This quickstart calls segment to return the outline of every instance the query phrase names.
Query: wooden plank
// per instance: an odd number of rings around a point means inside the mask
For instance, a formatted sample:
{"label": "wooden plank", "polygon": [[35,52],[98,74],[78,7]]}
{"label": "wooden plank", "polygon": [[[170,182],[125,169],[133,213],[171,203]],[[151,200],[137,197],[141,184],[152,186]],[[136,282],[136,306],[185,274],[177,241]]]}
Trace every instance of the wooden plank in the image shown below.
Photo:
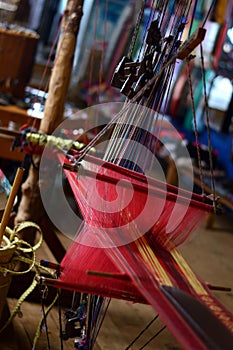
{"label": "wooden plank", "polygon": [[23,109],[20,108],[14,105],[9,105],[5,106],[0,106],[0,124],[1,126],[5,126],[7,127],[9,123],[9,121],[12,121],[20,125],[20,126],[26,124],[32,125],[32,123],[35,128],[38,128],[41,120],[38,118],[33,117],[28,115],[27,110]]}
{"label": "wooden plank", "polygon": [[36,33],[33,34],[15,30],[11,30],[10,28],[1,28],[0,31],[1,48],[0,59],[0,74],[2,81],[3,79],[0,89],[2,91],[11,93],[14,97],[24,98],[25,88],[29,81],[34,63],[34,59],[36,52],[37,45],[39,37]]}
{"label": "wooden plank", "polygon": [[[14,122],[17,126],[17,131],[23,125],[28,124],[29,126],[33,126],[38,129],[40,124],[40,119],[32,117],[27,114],[27,111],[18,107],[13,105],[7,106],[0,106],[0,126],[4,128],[8,127],[10,121]],[[24,158],[25,154],[19,151],[18,149],[12,152],[11,147],[14,137],[2,133],[1,131],[0,136],[0,158],[12,160],[21,162]]]}
{"label": "wooden plank", "polygon": [[18,162],[22,162],[25,156],[26,155],[22,152],[18,152],[20,151],[18,150],[11,151],[11,148],[13,140],[8,137],[1,137],[1,134],[0,137],[0,158],[6,159]]}

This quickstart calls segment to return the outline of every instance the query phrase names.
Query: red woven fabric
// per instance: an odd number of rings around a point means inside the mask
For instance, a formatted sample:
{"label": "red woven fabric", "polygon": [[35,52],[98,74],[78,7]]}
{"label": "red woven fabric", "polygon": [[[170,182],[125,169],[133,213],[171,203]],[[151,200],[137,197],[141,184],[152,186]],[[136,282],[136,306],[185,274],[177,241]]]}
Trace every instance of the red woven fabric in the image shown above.
{"label": "red woven fabric", "polygon": [[[200,279],[192,273],[192,279],[187,275],[191,272],[179,263],[179,254],[177,255],[175,247],[183,242],[203,218],[206,212],[211,211],[212,206],[204,202],[201,196],[193,195],[181,190],[163,184],[133,172],[96,160],[88,158],[78,174],[66,170],[66,175],[69,181],[84,218],[83,224],[79,231],[75,240],[61,263],[61,275],[56,283],[57,287],[128,300],[135,302],[149,303],[160,315],[161,320],[165,323],[184,348],[196,350],[209,350],[209,340],[212,335],[202,335],[202,331],[198,324],[194,327],[192,318],[181,311],[177,305],[165,292],[164,286],[184,292],[195,301],[199,300],[210,308],[214,319],[222,318],[225,328],[227,339],[232,337],[233,316],[219,303]],[[119,209],[110,206],[119,196]],[[119,187],[116,191],[116,184],[119,179],[124,180]],[[148,228],[148,221],[153,224]],[[150,205],[144,210],[148,201]],[[132,187],[128,186],[127,181],[131,183]],[[217,330],[210,330],[214,334]]]}
{"label": "red woven fabric", "polygon": [[[176,188],[171,186],[167,189],[166,185],[148,178],[144,176],[113,165],[90,157],[78,174],[67,170],[65,172],[84,218],[84,224],[78,233],[75,241],[66,255],[61,264],[63,271],[61,279],[71,286],[75,286],[80,290],[121,298],[142,300],[143,298],[129,279],[106,278],[101,285],[99,277],[86,275],[88,270],[118,274],[126,274],[126,265],[130,269],[131,263],[137,268],[137,264],[142,264],[136,260],[141,259],[136,243],[143,236],[148,240],[168,250],[171,242],[173,246],[177,246],[184,241],[203,218],[206,211],[210,211],[213,206],[197,201],[201,196],[189,199],[187,191],[182,191],[183,196],[178,197]],[[119,255],[124,258],[121,267]],[[146,263],[141,272],[143,276]],[[138,269],[132,273],[140,274]],[[116,185],[120,179],[122,183]]]}

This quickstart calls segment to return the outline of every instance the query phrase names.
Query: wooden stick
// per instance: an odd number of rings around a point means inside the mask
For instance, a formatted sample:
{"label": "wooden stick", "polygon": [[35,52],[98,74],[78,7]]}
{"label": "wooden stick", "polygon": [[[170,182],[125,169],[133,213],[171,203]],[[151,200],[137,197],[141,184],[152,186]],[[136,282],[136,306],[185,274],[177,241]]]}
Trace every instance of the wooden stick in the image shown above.
{"label": "wooden stick", "polygon": [[104,277],[117,279],[126,280],[130,280],[130,277],[128,275],[120,273],[101,272],[97,271],[87,270],[86,273],[88,275],[96,276],[100,277]]}
{"label": "wooden stick", "polygon": [[41,260],[40,263],[42,266],[52,269],[60,271],[64,270],[63,269],[60,265],[61,264],[50,262],[52,261],[46,260]]}
{"label": "wooden stick", "polygon": [[9,221],[11,211],[14,204],[14,201],[17,194],[22,181],[24,170],[25,169],[21,167],[19,168],[18,168],[10,194],[5,207],[1,222],[0,227],[0,244],[1,244],[6,227]]}
{"label": "wooden stick", "polygon": [[232,291],[231,287],[218,286],[209,284],[208,282],[207,284],[208,288],[211,290],[219,291],[230,292]]}

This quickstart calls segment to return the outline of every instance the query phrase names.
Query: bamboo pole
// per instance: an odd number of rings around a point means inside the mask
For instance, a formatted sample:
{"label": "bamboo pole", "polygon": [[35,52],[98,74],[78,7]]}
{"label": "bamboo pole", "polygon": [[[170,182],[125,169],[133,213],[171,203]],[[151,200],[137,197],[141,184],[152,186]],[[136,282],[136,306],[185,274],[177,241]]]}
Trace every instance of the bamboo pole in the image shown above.
{"label": "bamboo pole", "polygon": [[12,186],[11,191],[6,204],[2,218],[0,226],[0,246],[1,244],[6,227],[9,221],[10,216],[14,203],[16,197],[18,192],[23,178],[24,170],[23,168],[18,168],[14,181]]}
{"label": "bamboo pole", "polygon": [[[48,134],[52,133],[62,120],[63,118],[64,109],[70,78],[73,66],[73,61],[77,37],[81,19],[84,0],[68,0],[62,21],[61,28],[61,32],[56,53],[55,62],[52,72],[51,78],[48,91],[48,97],[46,101],[44,112],[44,116],[41,122],[40,128],[40,132]],[[15,220],[15,224],[23,221],[30,220],[39,223],[45,214],[40,196],[39,185],[39,172],[40,156],[34,154],[33,159],[33,165],[30,167],[28,176],[22,187],[22,197]]]}

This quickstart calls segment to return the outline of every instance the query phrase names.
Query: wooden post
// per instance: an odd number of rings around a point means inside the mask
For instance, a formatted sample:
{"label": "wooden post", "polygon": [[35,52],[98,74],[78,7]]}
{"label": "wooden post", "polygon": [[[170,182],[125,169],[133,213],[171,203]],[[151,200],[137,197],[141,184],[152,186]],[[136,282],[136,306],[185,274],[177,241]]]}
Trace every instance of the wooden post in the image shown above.
{"label": "wooden post", "polygon": [[40,131],[44,133],[50,134],[60,123],[62,121],[65,103],[71,75],[78,31],[82,15],[83,4],[84,0],[68,0],[64,15],[62,22],[60,39],[59,39],[56,56],[49,87],[48,96],[45,106],[44,117],[41,122]]}
{"label": "wooden post", "polygon": [[[48,134],[52,133],[62,120],[67,92],[73,65],[73,61],[77,37],[81,19],[83,12],[83,4],[84,0],[68,0],[62,21],[61,28],[61,32],[56,53],[55,62],[52,72],[48,93],[48,97],[45,105],[44,116],[41,122],[40,128],[40,132]],[[22,187],[22,196],[16,217],[15,218],[15,224],[23,221],[30,220],[39,223],[45,214],[40,196],[39,185],[39,172],[40,156],[34,154],[33,159],[33,163],[30,168],[28,176]]]}

